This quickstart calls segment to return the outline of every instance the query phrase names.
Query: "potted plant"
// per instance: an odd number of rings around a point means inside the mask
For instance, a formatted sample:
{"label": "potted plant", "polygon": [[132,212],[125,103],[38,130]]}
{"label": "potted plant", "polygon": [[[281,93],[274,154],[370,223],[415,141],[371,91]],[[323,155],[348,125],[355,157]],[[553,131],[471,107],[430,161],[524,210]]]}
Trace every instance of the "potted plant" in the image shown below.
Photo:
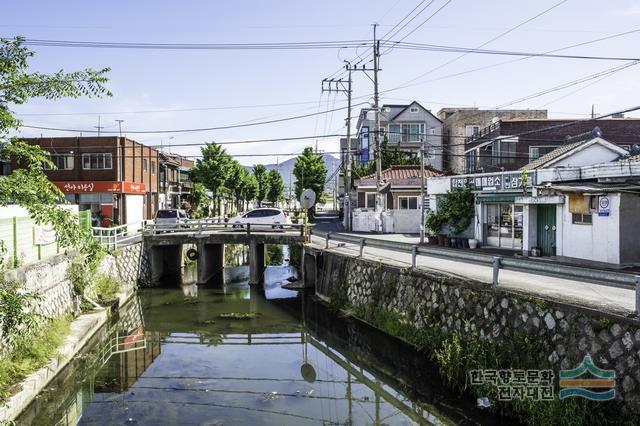
{"label": "potted plant", "polygon": [[435,244],[444,245],[444,236],[440,232],[445,223],[444,218],[440,213],[435,212],[431,211],[427,217],[426,221],[425,221],[427,229],[429,233],[429,241],[431,244]]}

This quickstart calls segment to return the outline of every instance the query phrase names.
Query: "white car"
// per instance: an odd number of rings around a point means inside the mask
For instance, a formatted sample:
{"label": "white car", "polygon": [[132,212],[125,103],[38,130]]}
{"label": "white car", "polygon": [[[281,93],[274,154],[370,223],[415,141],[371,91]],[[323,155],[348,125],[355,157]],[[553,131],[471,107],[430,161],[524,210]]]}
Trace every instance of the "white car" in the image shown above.
{"label": "white car", "polygon": [[262,228],[281,229],[283,225],[292,224],[287,215],[283,210],[276,208],[258,208],[241,215],[229,219],[229,223],[235,228],[244,228],[245,224],[249,223],[253,226],[255,224],[257,228]]}
{"label": "white car", "polygon": [[156,227],[162,229],[173,229],[181,227],[181,225],[185,223],[188,218],[186,211],[182,209],[163,209],[156,212],[155,223]]}

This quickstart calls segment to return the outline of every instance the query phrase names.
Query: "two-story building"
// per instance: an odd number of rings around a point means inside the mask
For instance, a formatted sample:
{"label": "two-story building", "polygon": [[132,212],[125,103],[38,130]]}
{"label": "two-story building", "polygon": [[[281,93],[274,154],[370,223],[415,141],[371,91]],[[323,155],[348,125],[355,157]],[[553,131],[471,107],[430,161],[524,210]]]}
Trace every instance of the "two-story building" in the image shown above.
{"label": "two-story building", "polygon": [[408,104],[399,105],[385,104],[380,107],[380,128],[376,131],[375,120],[375,111],[369,107],[361,110],[357,122],[358,152],[354,159],[354,164],[359,166],[375,159],[375,136],[378,131],[381,146],[386,139],[387,146],[391,149],[398,148],[409,155],[417,155],[423,143],[425,144],[425,164],[439,170],[442,170],[442,122],[428,110],[415,101]]}
{"label": "two-story building", "polygon": [[465,139],[472,137],[491,124],[499,120],[514,119],[547,119],[547,110],[482,110],[478,108],[443,108],[438,111],[437,116],[443,123],[443,132],[442,141],[444,149],[444,169],[456,173],[465,173]]}
{"label": "two-story building", "polygon": [[187,202],[192,190],[193,184],[190,177],[190,172],[194,164],[193,161],[177,154],[173,154],[164,152],[160,152],[159,157],[160,161],[159,182],[159,209],[177,208],[181,208],[185,202]]}
{"label": "two-story building", "polygon": [[506,171],[515,170],[567,143],[573,142],[574,138],[590,132],[597,126],[600,130],[600,135],[610,142],[628,150],[632,145],[640,143],[640,119],[619,117],[621,118],[595,119],[513,119],[497,120],[464,141],[465,147],[466,173],[472,173]]}
{"label": "two-story building", "polygon": [[57,137],[24,139],[27,143],[38,145],[44,150],[49,152],[57,170],[47,170],[47,176],[63,191],[68,202],[80,205],[80,210],[90,210],[106,219],[106,223],[130,223],[153,218],[158,208],[158,194],[159,152],[155,149],[124,137],[109,136],[99,137]]}

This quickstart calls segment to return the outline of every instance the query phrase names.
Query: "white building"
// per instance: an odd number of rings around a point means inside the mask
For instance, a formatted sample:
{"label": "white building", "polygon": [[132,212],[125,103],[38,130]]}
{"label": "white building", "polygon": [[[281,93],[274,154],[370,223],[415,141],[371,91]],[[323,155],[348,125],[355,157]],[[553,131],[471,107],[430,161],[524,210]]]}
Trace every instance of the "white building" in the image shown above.
{"label": "white building", "polygon": [[582,259],[620,265],[640,264],[640,162],[640,156],[630,157],[627,151],[601,138],[587,140],[562,146],[515,172],[489,173],[432,178],[427,181],[428,191],[432,198],[432,206],[437,207],[437,198],[448,191],[470,186],[475,193],[476,211],[473,234],[483,246],[509,249],[528,255],[539,250],[543,256],[551,256]]}

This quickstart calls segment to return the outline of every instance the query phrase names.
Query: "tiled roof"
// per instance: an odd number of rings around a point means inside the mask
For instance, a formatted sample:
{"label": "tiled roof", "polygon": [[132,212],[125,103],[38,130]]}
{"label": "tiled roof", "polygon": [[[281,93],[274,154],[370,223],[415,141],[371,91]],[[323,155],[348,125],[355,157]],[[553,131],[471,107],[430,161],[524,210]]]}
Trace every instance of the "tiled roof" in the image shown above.
{"label": "tiled roof", "polygon": [[522,167],[520,170],[533,170],[538,168],[544,165],[554,159],[572,150],[585,143],[585,140],[563,145],[544,155]]}
{"label": "tiled roof", "polygon": [[633,163],[640,163],[640,154],[639,154],[628,157],[620,159],[619,161],[621,161]]}
{"label": "tiled roof", "polygon": [[[420,165],[395,165],[382,171],[382,180],[389,182],[393,185],[420,185]],[[444,172],[440,171],[429,166],[424,166],[424,174],[425,178],[444,176]],[[375,173],[370,175],[364,176],[357,180],[356,186],[360,185],[363,186],[371,183],[375,184]]]}

